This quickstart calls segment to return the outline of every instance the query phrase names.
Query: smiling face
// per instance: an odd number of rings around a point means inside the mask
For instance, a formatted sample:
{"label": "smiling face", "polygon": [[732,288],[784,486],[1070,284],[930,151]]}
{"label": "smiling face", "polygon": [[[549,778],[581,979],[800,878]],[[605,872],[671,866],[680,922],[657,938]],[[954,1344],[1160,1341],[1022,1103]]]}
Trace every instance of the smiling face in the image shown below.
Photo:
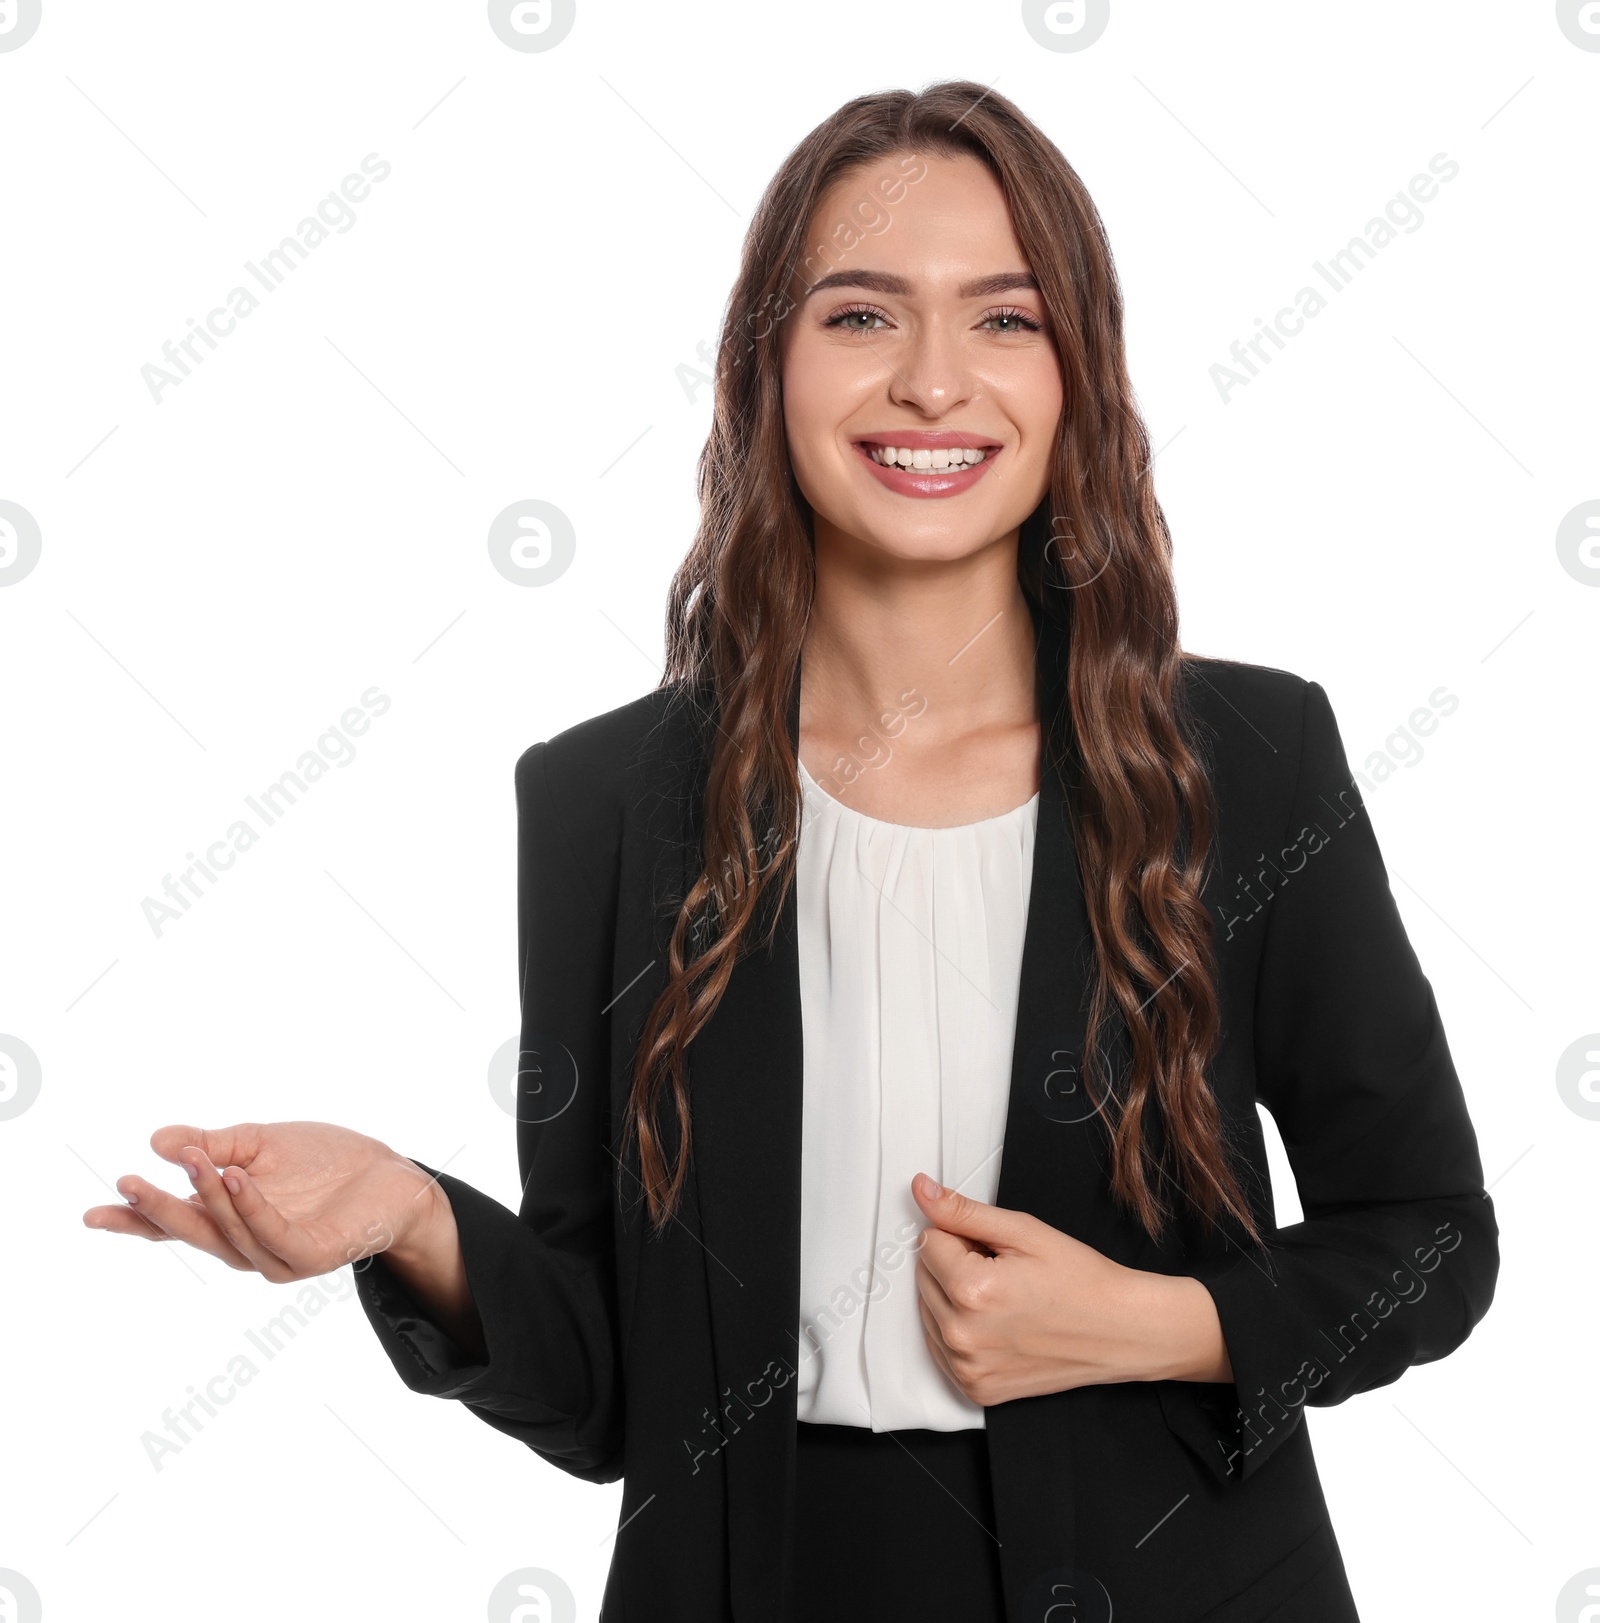
{"label": "smiling face", "polygon": [[989,169],[975,157],[926,157],[923,178],[907,183],[902,154],[892,154],[841,175],[821,200],[808,226],[807,244],[827,240],[861,194],[885,180],[908,188],[881,235],[864,237],[808,291],[797,278],[781,338],[783,399],[789,454],[799,487],[814,511],[818,547],[848,540],[906,560],[956,560],[1015,533],[1045,494],[1064,393],[1056,350],[1001,190]]}

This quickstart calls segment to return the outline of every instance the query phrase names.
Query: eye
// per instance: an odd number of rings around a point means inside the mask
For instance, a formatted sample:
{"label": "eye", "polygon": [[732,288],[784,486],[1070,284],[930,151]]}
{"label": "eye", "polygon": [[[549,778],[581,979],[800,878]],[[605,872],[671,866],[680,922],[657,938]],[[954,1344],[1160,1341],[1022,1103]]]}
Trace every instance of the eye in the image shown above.
{"label": "eye", "polygon": [[[882,329],[871,325],[873,321],[881,322],[885,327],[893,324],[887,316],[876,307],[859,304],[842,308],[824,320],[823,327],[854,333],[863,334]],[[1002,322],[1008,325],[994,329],[1004,335],[1014,335],[1020,333],[1037,333],[1043,330],[1042,323],[1017,307],[1004,307],[986,315],[978,325],[983,326],[996,322]]]}
{"label": "eye", "polygon": [[1006,307],[1000,310],[992,312],[984,318],[985,323],[992,321],[1006,321],[1013,324],[1002,330],[1012,334],[1020,331],[1037,332],[1042,331],[1042,324],[1023,311],[1012,307]]}
{"label": "eye", "polygon": [[854,317],[868,317],[880,319],[887,323],[888,319],[882,312],[873,307],[865,305],[855,305],[844,308],[830,316],[823,324],[827,328],[834,328],[853,333],[865,333],[876,329],[866,326],[854,324]]}

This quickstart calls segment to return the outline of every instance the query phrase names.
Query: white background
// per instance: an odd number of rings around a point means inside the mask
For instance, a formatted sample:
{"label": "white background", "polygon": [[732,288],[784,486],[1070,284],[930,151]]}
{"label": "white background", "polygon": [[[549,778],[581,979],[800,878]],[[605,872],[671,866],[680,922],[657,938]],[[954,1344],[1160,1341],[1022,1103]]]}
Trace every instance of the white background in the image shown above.
{"label": "white background", "polygon": [[[159,1123],[312,1117],[352,1124],[515,1203],[513,1123],[488,1090],[489,1056],[516,1031],[513,761],[526,746],[656,685],[666,581],[688,543],[710,392],[682,381],[713,343],[750,212],[791,145],[852,95],[957,76],[993,84],[1043,125],[1083,177],[1105,218],[1127,294],[1129,356],[1176,542],[1185,645],[1321,681],[1359,767],[1443,684],[1460,704],[1368,800],[1408,929],[1442,1006],[1502,1227],[1503,1273],[1491,1313],[1455,1355],[1308,1420],[1362,1618],[1547,1617],[1573,1574],[1599,1565],[1593,1208],[1600,1130],[1558,1096],[1557,1057],[1600,1023],[1593,936],[1598,591],[1562,570],[1554,538],[1563,515],[1600,495],[1594,402],[1598,54],[1568,42],[1550,4],[1117,4],[1103,38],[1078,54],[1042,49],[1011,4],[579,5],[571,35],[546,53],[503,45],[478,5],[45,4],[38,34],[0,63],[0,497],[28,509],[44,537],[39,566],[0,596],[0,1028],[39,1055],[42,1093],[0,1129],[0,1565],[26,1574],[53,1619],[166,1617],[201,1604],[233,1618],[481,1617],[492,1585],[517,1566],[553,1567],[595,1615],[621,1486],[581,1486],[451,1404],[411,1396],[390,1368],[341,1275],[324,1280],[330,1304],[270,1362],[248,1340],[290,1296],[202,1257],[84,1230],[79,1217],[125,1171],[167,1177],[145,1141]],[[1441,152],[1461,173],[1257,379],[1223,403],[1209,373]],[[337,767],[158,938],[140,908],[374,685],[393,703]],[[281,287],[157,404],[140,374],[373,152],[393,171]],[[522,590],[490,567],[489,520],[523,498],[554,502],[576,526],[576,561],[555,584]],[[142,1438],[242,1352],[260,1373],[156,1471]]]}

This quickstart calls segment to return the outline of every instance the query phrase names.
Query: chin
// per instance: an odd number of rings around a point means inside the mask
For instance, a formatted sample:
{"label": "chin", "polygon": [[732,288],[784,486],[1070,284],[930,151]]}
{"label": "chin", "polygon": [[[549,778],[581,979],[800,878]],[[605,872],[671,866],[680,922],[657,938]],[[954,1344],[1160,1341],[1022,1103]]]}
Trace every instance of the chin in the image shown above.
{"label": "chin", "polygon": [[838,526],[848,533],[859,536],[863,545],[878,553],[903,561],[948,562],[974,555],[992,543],[993,538],[1007,533],[1012,526],[997,526],[986,517],[974,515],[958,521],[954,518],[936,523],[882,525],[863,520]]}

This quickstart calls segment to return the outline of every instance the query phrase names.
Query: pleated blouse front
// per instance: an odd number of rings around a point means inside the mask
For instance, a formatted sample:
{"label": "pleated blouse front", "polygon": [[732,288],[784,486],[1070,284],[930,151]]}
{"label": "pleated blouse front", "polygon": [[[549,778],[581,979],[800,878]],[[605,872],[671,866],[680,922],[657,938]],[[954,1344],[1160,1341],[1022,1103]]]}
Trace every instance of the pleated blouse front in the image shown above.
{"label": "pleated blouse front", "polygon": [[801,764],[804,811],[796,877],[803,1043],[802,1214],[798,1418],[885,1430],[918,1427],[943,1431],[984,1426],[984,1411],[951,1383],[925,1344],[915,1279],[916,1240],[926,1223],[909,1187],[918,1170],[987,1204],[998,1190],[1039,796],[997,817],[945,829],[916,827],[872,819],[828,795]]}

